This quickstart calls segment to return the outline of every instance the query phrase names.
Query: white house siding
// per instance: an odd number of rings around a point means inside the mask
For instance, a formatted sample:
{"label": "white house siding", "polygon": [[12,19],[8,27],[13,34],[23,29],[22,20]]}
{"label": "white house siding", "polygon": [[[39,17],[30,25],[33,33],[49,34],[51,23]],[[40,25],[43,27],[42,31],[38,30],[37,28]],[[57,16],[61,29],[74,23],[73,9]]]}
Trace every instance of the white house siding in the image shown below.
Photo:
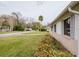
{"label": "white house siding", "polygon": [[71,38],[64,35],[60,35],[57,33],[53,32],[52,34],[51,32],[51,36],[52,36],[58,41],[68,50],[72,53],[72,54],[77,55],[77,50],[76,43],[77,41],[76,40],[72,40]]}
{"label": "white house siding", "polygon": [[75,39],[77,39],[78,41],[79,35],[79,15],[75,15]]}
{"label": "white house siding", "polygon": [[62,34],[63,30],[62,32],[62,21],[58,21],[57,23],[53,24],[52,30],[50,31],[54,32],[54,28],[55,30],[54,25],[56,25],[56,33],[58,34]]}
{"label": "white house siding", "polygon": [[[64,23],[63,22],[64,22],[64,20],[60,20],[60,21],[58,21],[52,25],[54,25],[56,24],[56,32],[57,34],[61,34],[61,35],[58,35],[59,36],[55,35],[55,33],[52,33],[53,37],[55,37],[57,40],[63,44],[64,47],[69,50],[70,52],[73,53],[74,55],[77,55],[77,53],[78,51],[77,51],[77,43],[76,43],[77,41],[74,38],[75,38],[75,15],[74,15],[70,17],[70,35],[71,35],[71,37],[65,36],[63,34],[64,33]],[[53,32],[54,32],[54,26],[53,26]],[[77,31],[78,31],[78,30]],[[72,38],[73,38],[73,39]],[[74,40],[73,40],[74,39]]]}
{"label": "white house siding", "polygon": [[74,38],[75,36],[75,16],[73,16],[75,15],[71,16],[70,21],[70,36],[72,39],[76,39]]}
{"label": "white house siding", "polygon": [[75,38],[77,41],[77,56],[79,56],[79,15],[75,15]]}
{"label": "white house siding", "polygon": [[56,25],[56,33],[61,34],[62,34],[62,22],[60,21],[58,21]]}
{"label": "white house siding", "polygon": [[[77,55],[79,57],[79,15],[73,13],[70,13],[69,11],[67,11],[65,13],[63,12],[62,15],[59,18],[56,19],[56,21],[52,24],[52,25],[54,25],[54,23],[56,23],[57,29],[56,30],[57,30],[57,33],[55,34],[55,33],[52,33],[53,37],[54,37],[63,44],[64,47],[67,48],[69,51],[71,51],[74,55]],[[65,27],[63,26],[64,25],[63,22],[63,21],[61,26],[59,25],[61,20],[62,20],[62,21],[65,20],[65,18],[67,18],[70,17],[70,23],[71,25],[70,25],[70,38],[67,37],[62,35],[57,35],[61,33],[63,34],[62,32],[64,32],[63,29]],[[70,8],[77,11],[79,11],[79,3],[77,5],[75,5],[73,7]],[[60,21],[58,20],[57,19],[61,19]],[[53,30],[54,30],[54,27]],[[62,29],[60,30],[60,29]],[[63,13],[64,13],[64,14]],[[70,16],[71,16],[71,17]],[[59,21],[59,22],[58,21]],[[73,38],[73,39],[72,39]]]}

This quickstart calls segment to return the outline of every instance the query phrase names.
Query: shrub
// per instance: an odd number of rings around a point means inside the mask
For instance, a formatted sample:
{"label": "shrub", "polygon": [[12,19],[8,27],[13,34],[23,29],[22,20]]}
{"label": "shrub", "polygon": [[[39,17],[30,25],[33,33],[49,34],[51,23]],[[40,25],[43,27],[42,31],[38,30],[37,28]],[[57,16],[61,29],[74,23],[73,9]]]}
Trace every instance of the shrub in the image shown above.
{"label": "shrub", "polygon": [[73,56],[70,52],[65,49],[61,44],[49,35],[46,35],[42,41],[41,42],[39,46],[40,47],[36,49],[38,50],[34,51],[34,56],[36,56],[39,57],[37,56],[44,57],[53,57],[51,56],[56,57],[60,57]]}
{"label": "shrub", "polygon": [[41,28],[40,31],[47,31],[47,29],[43,28]]}
{"label": "shrub", "polygon": [[47,31],[46,27],[42,26],[39,28],[39,31]]}
{"label": "shrub", "polygon": [[24,31],[24,28],[22,26],[18,25],[14,26],[13,30],[16,31]]}

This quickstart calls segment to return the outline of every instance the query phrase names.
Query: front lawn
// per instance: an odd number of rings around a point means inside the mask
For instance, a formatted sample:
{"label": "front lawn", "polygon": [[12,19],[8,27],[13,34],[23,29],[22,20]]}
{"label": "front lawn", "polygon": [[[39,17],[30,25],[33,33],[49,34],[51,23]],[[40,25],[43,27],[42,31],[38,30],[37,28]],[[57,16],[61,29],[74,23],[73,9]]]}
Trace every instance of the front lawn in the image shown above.
{"label": "front lawn", "polygon": [[[34,57],[32,56],[37,56],[40,57],[38,56],[48,57],[52,56],[53,57],[64,57],[69,56],[69,57],[73,56],[70,52],[63,47],[58,41],[55,41],[57,40],[53,38],[47,33],[49,32],[42,32],[39,31],[35,32],[23,33],[23,35],[13,37],[1,38],[0,39],[0,55],[1,57],[4,56],[17,57],[15,56],[22,57],[31,57],[29,56]],[[38,35],[39,34],[41,35]]]}
{"label": "front lawn", "polygon": [[[43,35],[35,35],[31,36],[33,35],[24,34],[21,36],[12,37],[6,38],[0,38],[0,56],[33,56],[33,51],[37,49],[38,47],[38,45],[43,37],[45,36]],[[48,32],[43,32],[43,34],[46,34]],[[41,33],[40,31],[39,34]],[[34,31],[34,33],[35,33],[35,32]]]}
{"label": "front lawn", "polygon": [[42,34],[43,35],[44,33],[44,35],[49,33],[45,31],[42,32],[40,31],[32,31],[34,32],[29,32],[27,33],[27,32],[23,34]]}

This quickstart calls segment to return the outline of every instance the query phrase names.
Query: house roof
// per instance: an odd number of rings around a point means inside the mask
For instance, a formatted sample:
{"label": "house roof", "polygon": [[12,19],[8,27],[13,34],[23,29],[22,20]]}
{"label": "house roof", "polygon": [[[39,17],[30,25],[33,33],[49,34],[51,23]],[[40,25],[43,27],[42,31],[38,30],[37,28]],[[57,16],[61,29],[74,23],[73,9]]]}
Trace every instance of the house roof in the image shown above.
{"label": "house roof", "polygon": [[73,1],[71,2],[70,2],[66,8],[54,19],[55,20],[51,22],[50,25],[52,25],[55,21],[59,20],[59,19],[64,13],[68,11],[68,7],[72,7],[71,8],[75,6],[78,2],[79,1]]}

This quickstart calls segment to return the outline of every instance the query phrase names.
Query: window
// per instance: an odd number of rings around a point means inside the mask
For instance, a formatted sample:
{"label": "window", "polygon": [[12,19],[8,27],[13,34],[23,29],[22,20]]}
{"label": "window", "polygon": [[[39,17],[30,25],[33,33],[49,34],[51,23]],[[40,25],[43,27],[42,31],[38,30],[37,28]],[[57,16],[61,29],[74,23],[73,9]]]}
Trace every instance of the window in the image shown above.
{"label": "window", "polygon": [[64,21],[64,34],[70,36],[70,19],[69,18],[65,20]]}
{"label": "window", "polygon": [[54,32],[56,32],[56,23],[54,26]]}

